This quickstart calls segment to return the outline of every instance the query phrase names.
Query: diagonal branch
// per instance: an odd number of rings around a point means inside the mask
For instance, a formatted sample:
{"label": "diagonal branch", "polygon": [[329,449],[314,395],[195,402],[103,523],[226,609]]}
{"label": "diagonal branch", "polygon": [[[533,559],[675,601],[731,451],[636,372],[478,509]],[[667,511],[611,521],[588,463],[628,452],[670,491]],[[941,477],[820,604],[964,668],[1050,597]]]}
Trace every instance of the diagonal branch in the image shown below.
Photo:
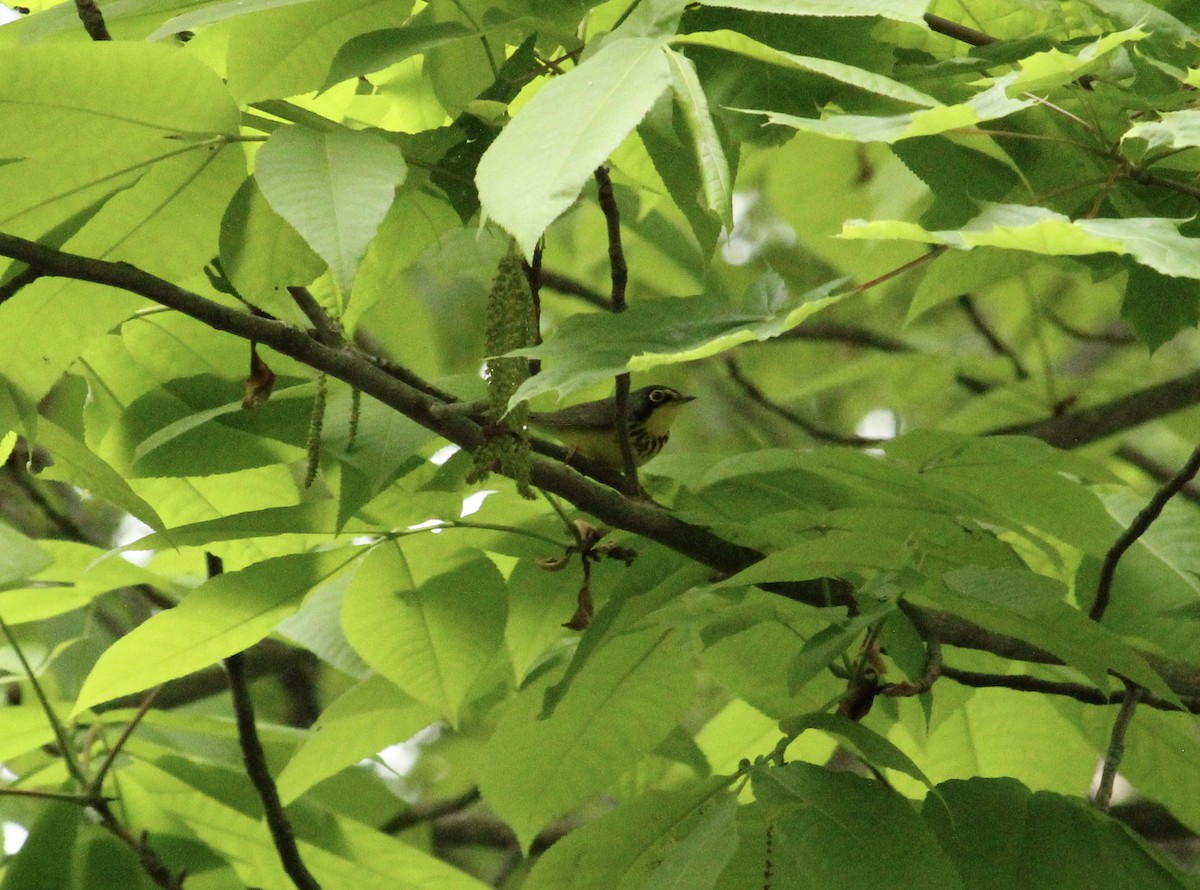
{"label": "diagonal branch", "polygon": [[1169,500],[1182,490],[1185,485],[1195,477],[1200,468],[1200,445],[1198,445],[1180,470],[1159,489],[1147,504],[1137,515],[1126,530],[1120,535],[1106,554],[1097,586],[1097,593],[1088,616],[1097,621],[1101,620],[1109,604],[1112,585],[1118,563],[1124,554],[1148,529],[1159,516]]}
{"label": "diagonal branch", "polygon": [[[315,369],[329,373],[470,452],[483,442],[483,431],[477,422],[454,406],[386,372],[372,360],[351,348],[332,350],[299,329],[277,320],[266,319],[217,303],[125,263],[97,260],[59,251],[0,232],[0,254],[38,266],[45,274],[104,284],[146,297],[210,327],[248,340],[253,339]],[[625,497],[615,489],[584,476],[561,462],[535,453],[531,463],[531,484],[561,497],[610,526],[638,534],[726,575],[736,573],[763,559],[759,551],[725,540],[707,529],[682,520],[655,504]],[[1014,660],[1054,664],[1059,660],[1021,640],[987,630],[952,614],[932,609],[919,610],[934,635],[945,645],[984,650]],[[846,584],[833,579],[816,580],[764,585],[769,592],[812,605],[849,605],[850,599]],[[1147,655],[1147,660],[1178,695],[1200,695],[1200,670],[1183,662],[1156,655]]]}
{"label": "diagonal branch", "polygon": [[1069,449],[1080,447],[1139,425],[1200,403],[1200,369],[1177,378],[1153,385],[1103,403],[1042,420],[1011,425],[989,431],[987,435],[1025,435],[1034,437],[1058,448]]}
{"label": "diagonal branch", "polygon": [[[239,741],[247,774],[261,801],[270,834],[284,870],[299,890],[321,890],[320,886],[302,860],[291,825],[286,815],[273,778],[270,773],[265,754],[257,732],[253,704],[250,694],[242,655],[239,651],[223,660],[228,676]],[[210,553],[205,553],[207,574],[210,579],[224,572],[222,559]]]}

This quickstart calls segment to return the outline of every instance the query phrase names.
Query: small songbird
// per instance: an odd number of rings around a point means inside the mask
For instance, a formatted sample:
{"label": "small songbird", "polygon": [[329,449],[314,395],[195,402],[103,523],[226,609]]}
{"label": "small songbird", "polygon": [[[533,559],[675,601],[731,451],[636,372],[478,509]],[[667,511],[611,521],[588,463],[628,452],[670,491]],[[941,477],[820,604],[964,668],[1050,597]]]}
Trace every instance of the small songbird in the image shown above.
{"label": "small songbird", "polygon": [[[618,430],[615,396],[578,404],[552,412],[530,414],[530,423],[549,431],[577,454],[619,470],[623,465]],[[668,440],[670,428],[680,408],[694,399],[666,386],[650,385],[631,392],[628,398],[630,442],[637,466],[643,465],[656,455]]]}

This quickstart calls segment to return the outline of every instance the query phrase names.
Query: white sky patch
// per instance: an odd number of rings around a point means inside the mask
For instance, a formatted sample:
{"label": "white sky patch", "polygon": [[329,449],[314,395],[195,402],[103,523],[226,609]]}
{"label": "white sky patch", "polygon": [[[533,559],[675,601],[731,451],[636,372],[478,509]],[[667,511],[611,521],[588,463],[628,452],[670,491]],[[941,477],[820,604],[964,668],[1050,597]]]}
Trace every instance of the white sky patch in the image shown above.
{"label": "white sky patch", "polygon": [[478,511],[487,497],[497,492],[494,490],[481,490],[468,496],[464,499],[460,518],[468,516]]}
{"label": "white sky patch", "polygon": [[[382,778],[390,778],[394,776],[407,777],[419,759],[421,748],[438,740],[442,729],[441,724],[435,723],[426,727],[406,741],[386,748],[378,753],[378,757],[382,764],[370,760],[371,765]],[[415,802],[417,796],[415,790],[409,803]]]}
{"label": "white sky patch", "polygon": [[24,844],[28,836],[28,830],[20,824],[12,821],[5,821],[0,824],[0,830],[3,836],[3,850],[5,854],[11,856],[16,854]]}
{"label": "white sky patch", "polygon": [[[153,532],[153,529],[134,516],[126,514],[120,521],[113,537],[113,546],[120,547],[133,542]],[[154,554],[153,550],[143,550],[141,551],[123,551],[120,556],[130,562],[140,566],[144,566],[149,563]]]}
{"label": "white sky patch", "polygon": [[855,429],[857,435],[868,438],[881,439],[891,439],[897,435],[897,421],[895,413],[886,409],[873,409],[865,414],[859,421]]}
{"label": "white sky patch", "polygon": [[444,464],[456,453],[462,449],[457,445],[449,444],[436,451],[429,459],[431,463],[439,466]]}
{"label": "white sky patch", "polygon": [[21,18],[21,15],[4,4],[0,4],[0,25],[6,24],[10,22],[15,21]]}
{"label": "white sky patch", "polygon": [[734,224],[721,246],[722,257],[727,264],[737,266],[746,264],[759,254],[764,247],[771,243],[792,247],[797,241],[795,230],[791,226],[774,216],[761,201],[759,193],[754,191],[734,192],[732,199],[732,212]]}

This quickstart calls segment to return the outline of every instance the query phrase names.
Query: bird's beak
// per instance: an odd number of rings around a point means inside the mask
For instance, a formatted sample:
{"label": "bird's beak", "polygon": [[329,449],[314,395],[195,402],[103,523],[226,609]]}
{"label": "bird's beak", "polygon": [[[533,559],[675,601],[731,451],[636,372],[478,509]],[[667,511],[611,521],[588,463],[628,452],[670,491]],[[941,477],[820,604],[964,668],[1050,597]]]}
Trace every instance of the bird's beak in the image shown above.
{"label": "bird's beak", "polygon": [[696,397],[693,396],[679,395],[676,401],[680,403],[686,403],[695,400]]}

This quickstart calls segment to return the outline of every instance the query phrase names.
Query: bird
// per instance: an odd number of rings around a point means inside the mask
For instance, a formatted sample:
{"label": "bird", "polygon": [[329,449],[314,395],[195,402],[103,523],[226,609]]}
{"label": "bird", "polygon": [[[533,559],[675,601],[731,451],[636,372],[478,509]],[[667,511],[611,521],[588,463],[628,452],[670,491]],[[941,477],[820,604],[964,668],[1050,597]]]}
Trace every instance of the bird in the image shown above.
{"label": "bird", "polygon": [[[616,396],[582,403],[547,413],[531,413],[529,420],[532,425],[545,429],[569,447],[572,456],[576,454],[618,470],[624,465],[618,434]],[[695,398],[663,385],[649,385],[629,393],[628,400],[630,442],[637,466],[642,466],[657,454],[668,440],[671,426],[680,408]]]}

